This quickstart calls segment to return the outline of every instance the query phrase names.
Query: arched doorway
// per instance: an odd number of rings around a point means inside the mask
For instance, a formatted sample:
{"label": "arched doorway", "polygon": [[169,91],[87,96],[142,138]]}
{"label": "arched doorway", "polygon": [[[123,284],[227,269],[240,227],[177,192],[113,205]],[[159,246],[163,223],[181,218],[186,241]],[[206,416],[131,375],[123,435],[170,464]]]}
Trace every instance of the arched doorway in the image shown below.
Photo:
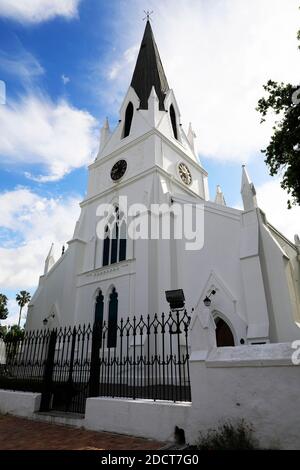
{"label": "arched doorway", "polygon": [[234,346],[234,338],[231,330],[227,323],[222,319],[218,317],[215,319],[216,327],[216,337],[217,347]]}

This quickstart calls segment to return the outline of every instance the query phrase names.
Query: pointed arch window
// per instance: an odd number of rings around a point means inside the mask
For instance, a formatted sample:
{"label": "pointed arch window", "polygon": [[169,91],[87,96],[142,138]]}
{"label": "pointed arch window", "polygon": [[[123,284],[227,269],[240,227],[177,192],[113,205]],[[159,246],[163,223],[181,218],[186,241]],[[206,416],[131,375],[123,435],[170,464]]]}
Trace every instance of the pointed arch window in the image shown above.
{"label": "pointed arch window", "polygon": [[119,207],[116,205],[114,214],[110,217],[109,224],[105,228],[104,238],[103,245],[103,266],[116,263],[120,261],[126,260],[127,234],[127,228],[123,213],[119,211]]}
{"label": "pointed arch window", "polygon": [[120,235],[119,244],[119,261],[122,261],[126,259],[126,252],[127,238],[126,240],[127,234],[127,229],[125,220],[121,220],[121,223],[119,220],[119,237]]}
{"label": "pointed arch window", "polygon": [[118,252],[119,236],[119,232],[118,221],[119,217],[118,208],[116,208],[116,213],[117,221],[112,228],[112,232],[111,249],[111,253],[110,264],[113,264],[117,262],[118,260]]}
{"label": "pointed arch window", "polygon": [[102,261],[103,266],[105,266],[109,264],[110,243],[110,231],[108,225],[105,227],[105,231],[103,243],[103,263]]}
{"label": "pointed arch window", "polygon": [[125,116],[125,120],[123,132],[123,138],[127,137],[130,133],[133,116],[134,110],[132,102],[129,102],[126,109]]}
{"label": "pointed arch window", "polygon": [[173,132],[175,139],[177,139],[178,141],[177,124],[176,115],[175,110],[173,104],[171,104],[170,109],[170,116]]}
{"label": "pointed arch window", "polygon": [[117,343],[117,333],[118,327],[117,329],[118,313],[118,294],[115,288],[113,288],[111,293],[109,297],[108,318],[108,326],[107,343],[107,347],[110,348],[115,348]]}
{"label": "pointed arch window", "polygon": [[95,305],[95,309],[94,322],[99,325],[102,325],[103,321],[103,314],[104,298],[102,294],[102,291],[100,290],[96,298]]}

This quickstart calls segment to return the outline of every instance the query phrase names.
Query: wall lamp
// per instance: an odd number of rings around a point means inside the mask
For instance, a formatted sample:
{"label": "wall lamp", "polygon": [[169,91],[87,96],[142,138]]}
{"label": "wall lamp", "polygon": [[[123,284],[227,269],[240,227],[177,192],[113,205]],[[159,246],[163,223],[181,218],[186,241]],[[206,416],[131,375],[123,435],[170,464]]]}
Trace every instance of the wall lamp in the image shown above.
{"label": "wall lamp", "polygon": [[185,301],[184,293],[182,289],[176,289],[178,290],[173,290],[165,291],[166,299],[170,306],[170,310],[179,310],[184,309]]}
{"label": "wall lamp", "polygon": [[211,304],[211,300],[210,298],[211,296],[216,294],[216,290],[212,289],[214,290],[211,290],[210,294],[206,296],[204,300],[203,301],[204,305],[207,307],[209,307]]}
{"label": "wall lamp", "polygon": [[48,323],[48,321],[50,318],[54,319],[55,315],[56,314],[49,314],[51,315],[47,315],[49,316],[43,319],[43,324],[45,327]]}

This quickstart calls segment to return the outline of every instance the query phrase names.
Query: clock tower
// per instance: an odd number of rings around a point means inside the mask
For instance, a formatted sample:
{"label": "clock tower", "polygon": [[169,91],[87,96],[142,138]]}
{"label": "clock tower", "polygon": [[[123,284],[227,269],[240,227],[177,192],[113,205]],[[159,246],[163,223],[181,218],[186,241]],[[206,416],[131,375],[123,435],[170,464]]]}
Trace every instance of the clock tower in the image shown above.
{"label": "clock tower", "polygon": [[[194,135],[191,126],[186,134],[181,123],[179,108],[173,90],[169,87],[149,20],[148,19],[133,75],[132,80],[121,107],[119,124],[111,134],[107,120],[102,128],[100,148],[95,163],[91,165],[87,199],[96,197],[110,190],[119,192],[120,188],[125,189],[126,185],[135,183],[137,179],[146,178],[151,173],[158,178],[157,184],[162,188],[163,193],[174,192],[208,200],[207,173],[201,166],[194,149]],[[146,183],[143,191],[136,193],[137,202],[144,202],[145,192],[150,193],[150,189]]]}

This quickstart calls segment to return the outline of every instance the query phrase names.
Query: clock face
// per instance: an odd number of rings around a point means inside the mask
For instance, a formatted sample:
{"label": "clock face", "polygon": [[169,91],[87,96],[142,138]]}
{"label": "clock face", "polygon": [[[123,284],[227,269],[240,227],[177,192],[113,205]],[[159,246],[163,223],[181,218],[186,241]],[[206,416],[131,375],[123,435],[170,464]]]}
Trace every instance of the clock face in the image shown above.
{"label": "clock face", "polygon": [[190,185],[192,182],[192,178],[191,173],[189,169],[185,163],[181,162],[180,164],[179,162],[178,169],[179,175],[181,179],[185,184]]}
{"label": "clock face", "polygon": [[127,167],[127,162],[124,160],[118,160],[113,166],[111,170],[111,178],[113,181],[117,181],[118,180],[125,174]]}

